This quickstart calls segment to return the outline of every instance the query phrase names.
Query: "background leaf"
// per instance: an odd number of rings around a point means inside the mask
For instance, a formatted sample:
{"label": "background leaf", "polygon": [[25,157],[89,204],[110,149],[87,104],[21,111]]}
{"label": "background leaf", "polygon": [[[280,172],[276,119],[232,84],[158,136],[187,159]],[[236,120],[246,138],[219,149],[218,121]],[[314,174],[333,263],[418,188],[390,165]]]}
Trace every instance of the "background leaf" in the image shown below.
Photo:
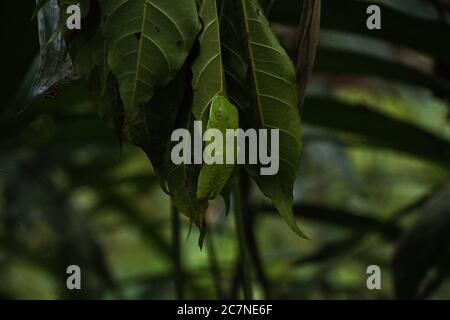
{"label": "background leaf", "polygon": [[[408,123],[388,116],[384,114],[370,109],[362,105],[352,105],[327,97],[309,97],[309,101],[314,107],[305,109],[303,116],[305,122],[310,124],[328,128],[341,132],[353,134],[353,141],[358,144],[369,144],[401,151],[417,157],[435,162],[447,168],[450,162],[450,143],[445,139],[414,125]],[[325,114],[329,115],[326,117],[322,116]]]}
{"label": "background leaf", "polygon": [[[449,235],[450,225],[450,208],[448,200],[450,191],[448,187],[434,197],[431,201],[423,210],[422,215],[408,231],[404,235],[397,247],[394,258],[393,265],[397,298],[404,299],[416,299],[421,297],[427,290],[427,284],[434,280],[430,275],[436,267],[441,276],[448,276],[448,268],[450,249],[450,239]],[[439,270],[441,265],[443,269]],[[441,278],[438,283],[442,282]]]}

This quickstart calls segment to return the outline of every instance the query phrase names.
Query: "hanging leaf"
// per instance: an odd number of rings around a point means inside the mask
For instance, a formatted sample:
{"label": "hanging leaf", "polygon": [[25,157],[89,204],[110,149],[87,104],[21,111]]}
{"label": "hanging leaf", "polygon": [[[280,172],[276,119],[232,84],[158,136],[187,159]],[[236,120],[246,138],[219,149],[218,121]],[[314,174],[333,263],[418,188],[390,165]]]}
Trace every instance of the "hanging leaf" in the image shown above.
{"label": "hanging leaf", "polygon": [[193,112],[197,120],[203,120],[205,125],[208,117],[208,110],[211,100],[216,96],[221,95],[225,95],[225,83],[222,59],[221,39],[220,34],[219,8],[217,0],[201,0],[199,13],[203,24],[203,30],[199,37],[200,48],[200,52],[192,67],[193,74],[192,87],[194,91],[193,104]]}
{"label": "hanging leaf", "polygon": [[166,164],[168,165],[166,174],[165,174],[169,191],[174,205],[186,216],[201,230],[204,228],[204,218],[208,205],[208,201],[200,201],[196,199],[197,182],[199,171],[199,167],[194,165],[175,165],[169,160]]}
{"label": "hanging leaf", "polygon": [[289,225],[299,236],[306,237],[298,227],[292,211],[293,193],[293,185],[297,176],[300,159],[301,148],[300,119],[297,110],[298,98],[297,93],[295,67],[273,33],[261,7],[256,1],[252,0],[247,1],[239,0],[244,39],[248,64],[248,78],[252,91],[251,107],[246,110],[252,123],[252,127],[263,129],[280,129],[279,154],[280,165],[278,174],[271,176],[260,175],[260,166],[245,166],[264,194],[271,199],[274,205]]}
{"label": "hanging leaf", "polygon": [[[94,107],[99,115],[114,131],[120,139],[122,134],[123,120],[123,107],[118,94],[118,84],[107,63],[108,44],[101,34],[100,23],[100,9],[95,1],[91,6],[91,1],[85,0],[80,5],[83,13],[84,9],[83,29],[70,31],[65,32],[65,37],[72,60],[77,74],[83,77],[93,102]],[[62,0],[63,7],[71,2],[67,0]],[[65,11],[62,16],[63,19]]]}
{"label": "hanging leaf", "polygon": [[244,45],[242,40],[242,36],[239,18],[236,14],[238,10],[235,1],[225,1],[221,16],[221,34],[224,72],[226,77],[227,94],[232,103],[239,107],[242,111],[247,109],[249,105],[249,98],[248,94],[250,89],[248,84],[247,77],[248,68]]}
{"label": "hanging leaf", "polygon": [[157,87],[165,86],[178,73],[190,51],[200,28],[200,24],[195,0],[175,0],[171,1],[161,0],[102,0],[101,5],[103,12],[103,30],[109,44],[108,62],[119,83],[119,88],[125,111],[126,126],[132,126],[137,122],[141,122],[142,111],[153,96]]}
{"label": "hanging leaf", "polygon": [[69,51],[72,52],[76,72],[84,77],[86,85],[92,99],[94,107],[99,115],[115,132],[119,137],[121,136],[123,107],[118,96],[118,88],[117,81],[109,69],[106,61],[107,53],[107,43],[102,39],[99,30],[89,39],[88,35],[84,35],[75,40],[69,47]]}
{"label": "hanging leaf", "polygon": [[[164,159],[163,171],[173,203],[183,214],[190,218],[193,223],[202,231],[204,228],[204,218],[208,205],[208,201],[199,201],[197,198],[197,183],[201,166],[192,164],[182,164],[178,165],[174,164],[171,158],[171,153],[173,148],[177,143],[172,141],[165,152]],[[193,120],[189,110],[184,109],[180,113],[180,127],[185,128],[190,130],[192,136],[193,126],[192,128]]]}
{"label": "hanging leaf", "polygon": [[299,105],[300,109],[302,111],[307,87],[312,72],[315,60],[317,47],[319,42],[320,23],[321,11],[321,0],[305,0],[303,3],[303,7],[298,30],[297,49],[297,71],[299,94]]}
{"label": "hanging leaf", "polygon": [[142,148],[152,163],[154,169],[158,174],[162,180],[161,174],[163,163],[163,156],[168,144],[170,136],[175,128],[178,110],[185,96],[185,91],[187,83],[187,69],[185,66],[167,86],[160,88],[150,102],[141,110],[141,114],[136,122],[132,126],[128,126],[126,134],[132,143]]}

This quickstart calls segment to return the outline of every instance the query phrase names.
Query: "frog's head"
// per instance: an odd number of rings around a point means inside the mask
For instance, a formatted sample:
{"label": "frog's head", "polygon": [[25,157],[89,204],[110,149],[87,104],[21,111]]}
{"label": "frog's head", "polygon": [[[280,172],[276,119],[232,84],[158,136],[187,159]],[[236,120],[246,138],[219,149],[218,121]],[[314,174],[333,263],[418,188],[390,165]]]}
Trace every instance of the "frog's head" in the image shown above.
{"label": "frog's head", "polygon": [[226,116],[224,113],[224,109],[227,102],[227,99],[223,96],[216,96],[212,99],[211,103],[210,118],[212,118],[217,121],[223,121],[224,116]]}
{"label": "frog's head", "polygon": [[230,118],[234,116],[235,115],[231,113],[235,110],[231,110],[230,106],[232,106],[228,99],[224,96],[220,96],[218,95],[212,99],[210,113],[210,119],[214,119],[215,122],[219,122],[226,123],[230,120]]}

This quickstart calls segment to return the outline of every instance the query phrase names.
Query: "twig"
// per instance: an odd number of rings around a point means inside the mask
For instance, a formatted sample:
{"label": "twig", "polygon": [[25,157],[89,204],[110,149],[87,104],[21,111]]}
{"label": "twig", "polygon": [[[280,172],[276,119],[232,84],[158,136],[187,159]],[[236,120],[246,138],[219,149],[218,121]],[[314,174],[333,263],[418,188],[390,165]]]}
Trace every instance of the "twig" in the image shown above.
{"label": "twig", "polygon": [[252,208],[248,200],[249,196],[250,184],[249,177],[245,175],[241,175],[241,184],[242,196],[246,200],[244,204],[246,213],[248,218],[243,222],[245,222],[245,226],[247,241],[250,257],[255,267],[256,275],[260,283],[264,293],[266,299],[271,299],[270,286],[270,282],[267,276],[260,253],[259,247],[257,241],[254,230],[255,220],[255,216],[256,212]]}
{"label": "twig", "polygon": [[184,278],[183,274],[181,257],[180,240],[181,236],[180,223],[180,217],[178,209],[173,205],[171,207],[172,238],[172,250],[174,267],[173,271],[174,275],[176,298],[180,300],[184,299]]}
{"label": "twig", "polygon": [[233,191],[234,195],[234,213],[236,228],[238,239],[241,258],[242,282],[243,292],[245,300],[252,300],[253,298],[251,275],[251,268],[247,245],[246,241],[245,226],[245,219],[248,218],[244,215],[245,213],[245,209],[242,201],[240,179],[239,174],[235,180],[235,186]]}
{"label": "twig", "polygon": [[222,285],[222,281],[220,265],[219,265],[215,248],[213,236],[212,231],[214,230],[209,229],[208,237],[206,241],[207,251],[208,249],[208,255],[211,273],[218,298],[222,300],[225,299],[225,294]]}

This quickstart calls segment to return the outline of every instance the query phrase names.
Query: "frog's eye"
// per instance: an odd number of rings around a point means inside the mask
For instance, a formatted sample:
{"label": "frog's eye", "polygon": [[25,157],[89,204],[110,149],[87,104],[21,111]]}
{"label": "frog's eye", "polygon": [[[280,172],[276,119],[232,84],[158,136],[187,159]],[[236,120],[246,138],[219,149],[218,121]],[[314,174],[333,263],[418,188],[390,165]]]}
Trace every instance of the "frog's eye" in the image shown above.
{"label": "frog's eye", "polygon": [[220,107],[216,110],[215,114],[217,119],[220,120],[222,118],[222,114],[223,112],[221,107]]}

